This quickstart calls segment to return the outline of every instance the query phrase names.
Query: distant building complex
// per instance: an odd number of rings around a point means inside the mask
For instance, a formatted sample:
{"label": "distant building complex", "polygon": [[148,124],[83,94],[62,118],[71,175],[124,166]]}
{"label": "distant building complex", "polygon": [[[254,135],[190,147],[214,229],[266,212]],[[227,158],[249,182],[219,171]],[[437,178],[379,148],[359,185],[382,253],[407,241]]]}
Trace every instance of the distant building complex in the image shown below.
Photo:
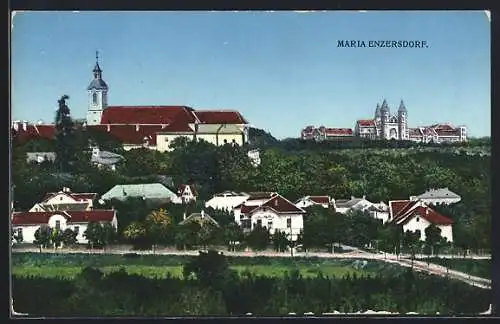
{"label": "distant building complex", "polygon": [[405,140],[428,143],[432,142],[437,143],[463,142],[467,141],[467,130],[465,126],[455,127],[447,123],[413,128],[408,128],[407,110],[403,102],[400,103],[397,113],[392,116],[386,100],[384,99],[381,105],[377,103],[374,118],[372,119],[357,120],[354,130],[347,128],[326,128],[324,125],[317,128],[313,126],[308,126],[303,129],[301,133],[301,138],[306,140],[310,139],[318,141],[332,139],[336,140],[356,137],[372,139],[401,140]]}

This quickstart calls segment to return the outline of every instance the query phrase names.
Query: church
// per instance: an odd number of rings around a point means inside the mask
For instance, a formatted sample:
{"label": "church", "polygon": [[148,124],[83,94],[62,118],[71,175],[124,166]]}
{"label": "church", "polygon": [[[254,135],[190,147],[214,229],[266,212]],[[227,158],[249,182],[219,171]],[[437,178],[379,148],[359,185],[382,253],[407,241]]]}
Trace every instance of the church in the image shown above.
{"label": "church", "polygon": [[[103,77],[103,71],[100,67],[98,53],[96,53],[96,62],[92,71],[93,77],[87,88],[88,102],[86,117],[83,123],[83,127],[108,134],[122,143],[125,150],[144,147],[161,151],[171,151],[170,143],[178,137],[184,137],[194,140],[204,140],[218,146],[228,143],[242,145],[248,142],[249,122],[236,110],[197,110],[187,106],[108,106],[108,94],[109,88]],[[24,141],[34,138],[44,138],[53,139],[55,125],[34,124],[13,122],[13,134]]]}

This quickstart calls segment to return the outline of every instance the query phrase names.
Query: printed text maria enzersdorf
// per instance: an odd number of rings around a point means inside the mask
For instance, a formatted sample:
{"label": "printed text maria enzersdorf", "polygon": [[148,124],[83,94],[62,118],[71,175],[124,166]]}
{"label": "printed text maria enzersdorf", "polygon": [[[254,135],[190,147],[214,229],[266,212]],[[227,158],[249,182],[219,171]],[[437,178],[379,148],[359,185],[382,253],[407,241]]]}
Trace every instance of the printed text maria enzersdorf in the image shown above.
{"label": "printed text maria enzersdorf", "polygon": [[362,40],[337,40],[337,47],[352,48],[364,48],[368,47],[377,48],[428,48],[428,45],[426,41],[413,40],[407,41],[409,40],[370,40],[366,41]]}

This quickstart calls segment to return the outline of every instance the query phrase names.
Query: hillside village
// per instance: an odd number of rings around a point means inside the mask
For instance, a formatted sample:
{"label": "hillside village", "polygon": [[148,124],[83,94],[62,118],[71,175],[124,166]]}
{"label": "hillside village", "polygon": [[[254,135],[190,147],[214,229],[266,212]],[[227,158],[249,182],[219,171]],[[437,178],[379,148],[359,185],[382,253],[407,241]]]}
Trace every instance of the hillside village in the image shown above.
{"label": "hillside village", "polygon": [[[368,217],[378,220],[383,224],[387,223],[397,225],[404,232],[408,231],[418,233],[420,241],[426,241],[426,229],[431,225],[437,226],[444,241],[453,243],[452,220],[433,209],[432,205],[449,205],[460,201],[461,197],[447,188],[431,190],[405,200],[390,200],[387,204],[383,202],[373,203],[363,197],[337,200],[329,196],[305,196],[293,202],[276,192],[261,192],[241,193],[228,191],[214,195],[211,199],[205,202],[204,206],[208,209],[227,212],[233,217],[232,221],[240,226],[243,232],[250,232],[259,227],[268,230],[270,235],[283,232],[290,241],[297,241],[304,232],[304,219],[310,217],[307,212],[310,207],[315,206],[332,210],[334,214],[348,215],[355,211],[364,213]],[[114,209],[104,209],[99,207],[107,201],[126,200],[133,197],[145,200],[154,205],[177,204],[185,205],[196,201],[197,195],[195,187],[191,185],[180,185],[176,193],[158,182],[148,184],[116,185],[100,197],[95,193],[73,193],[70,188],[63,188],[58,192],[47,193],[44,199],[25,212],[12,212],[13,242],[36,244],[38,234],[44,226],[60,232],[68,237],[75,236],[75,243],[88,244],[90,235],[88,229],[93,228],[92,223],[109,224],[114,231],[118,231],[119,213]],[[219,227],[218,223],[202,208],[196,214],[200,219],[206,218]],[[189,215],[184,212],[180,225],[186,224],[186,220],[194,218],[195,213]],[[61,238],[61,246],[65,240]]]}

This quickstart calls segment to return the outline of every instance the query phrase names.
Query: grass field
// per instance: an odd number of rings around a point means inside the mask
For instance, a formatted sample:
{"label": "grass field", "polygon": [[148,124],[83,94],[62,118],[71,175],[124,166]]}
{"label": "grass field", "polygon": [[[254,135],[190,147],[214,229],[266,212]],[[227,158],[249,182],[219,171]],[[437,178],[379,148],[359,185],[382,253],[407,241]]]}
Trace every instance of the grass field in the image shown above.
{"label": "grass field", "polygon": [[[190,256],[143,255],[137,256],[107,255],[72,254],[61,254],[15,253],[12,256],[12,273],[17,276],[56,277],[72,278],[79,273],[83,267],[90,266],[98,268],[105,273],[117,271],[123,267],[128,273],[137,274],[151,278],[161,278],[169,274],[176,277],[182,277],[182,266],[194,257]],[[286,271],[299,270],[302,276],[307,277],[315,276],[320,272],[326,276],[339,278],[348,275],[366,276],[377,273],[387,273],[401,270],[400,268],[381,262],[371,261],[362,269],[358,269],[353,266],[354,260],[344,259],[329,260],[316,258],[307,259],[303,258],[291,259],[263,257],[254,258],[238,257],[228,257],[229,266],[240,273],[248,271],[257,275],[276,277],[283,276]]]}
{"label": "grass field", "polygon": [[[492,269],[492,265],[491,260],[485,259],[473,260],[475,259],[448,259],[434,258],[430,258],[429,262],[433,263],[448,267],[453,270],[464,272],[474,276],[483,277],[481,278],[491,279]],[[428,259],[424,259],[420,261],[425,261]]]}

